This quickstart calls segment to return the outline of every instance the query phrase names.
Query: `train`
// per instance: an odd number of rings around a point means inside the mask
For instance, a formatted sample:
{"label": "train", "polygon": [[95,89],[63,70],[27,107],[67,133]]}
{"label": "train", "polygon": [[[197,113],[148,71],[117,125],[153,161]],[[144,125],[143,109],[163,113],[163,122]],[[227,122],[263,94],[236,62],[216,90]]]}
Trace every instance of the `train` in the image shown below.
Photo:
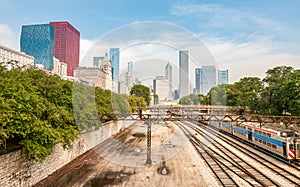
{"label": "train", "polygon": [[235,125],[219,121],[212,121],[208,124],[222,131],[226,132],[230,134],[254,145],[259,148],[263,148],[264,149],[271,153],[286,159],[290,161],[294,161],[300,164],[300,137],[298,133],[285,130],[280,131],[267,128],[261,127],[257,124],[242,123]]}

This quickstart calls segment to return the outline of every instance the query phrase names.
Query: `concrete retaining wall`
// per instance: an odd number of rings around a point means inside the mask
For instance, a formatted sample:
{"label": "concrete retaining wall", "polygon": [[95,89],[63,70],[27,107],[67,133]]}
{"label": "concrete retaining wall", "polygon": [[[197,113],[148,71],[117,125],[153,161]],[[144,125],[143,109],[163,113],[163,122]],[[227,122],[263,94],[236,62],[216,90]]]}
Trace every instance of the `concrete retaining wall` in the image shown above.
{"label": "concrete retaining wall", "polygon": [[122,127],[126,127],[133,123],[129,121],[120,121],[115,123],[110,123],[100,128],[100,129],[89,132],[82,133],[78,139],[74,141],[71,148],[65,151],[61,145],[56,145],[53,149],[53,153],[46,158],[46,160],[41,163],[35,161],[31,161],[25,160],[21,150],[20,150],[3,155],[0,156],[0,187],[18,186],[23,187],[32,186],[45,178],[74,159],[100,143],[112,135],[118,132]]}

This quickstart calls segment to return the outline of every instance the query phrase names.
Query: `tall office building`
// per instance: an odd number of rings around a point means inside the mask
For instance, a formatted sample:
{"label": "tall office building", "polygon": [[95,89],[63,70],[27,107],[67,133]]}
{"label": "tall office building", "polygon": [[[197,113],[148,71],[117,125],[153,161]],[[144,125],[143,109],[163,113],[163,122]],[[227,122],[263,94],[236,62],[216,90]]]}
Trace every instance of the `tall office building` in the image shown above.
{"label": "tall office building", "polygon": [[128,76],[132,77],[133,75],[133,62],[131,61],[129,62],[128,63],[128,70],[127,73],[128,71]]}
{"label": "tall office building", "polygon": [[202,66],[201,72],[202,70],[200,81],[200,90],[202,94],[207,94],[210,90],[213,87],[217,85],[217,70],[215,66]]}
{"label": "tall office building", "polygon": [[110,59],[112,63],[112,79],[114,80],[118,80],[119,78],[119,53],[120,55],[119,50],[119,48],[110,48]]}
{"label": "tall office building", "polygon": [[172,98],[172,86],[173,88],[172,79],[172,65],[171,67],[170,63],[168,63],[165,68],[165,78],[167,79],[168,83],[168,97],[171,98]]}
{"label": "tall office building", "polygon": [[220,70],[218,73],[218,84],[221,85],[228,84],[228,70]]}
{"label": "tall office building", "polygon": [[69,76],[73,76],[74,74],[74,69],[78,67],[79,66],[80,40],[80,32],[74,28],[71,24],[65,21],[63,22],[50,22],[50,23],[54,28],[54,56],[61,61],[67,64],[68,66],[67,71],[67,75]]}
{"label": "tall office building", "polygon": [[179,96],[182,97],[190,94],[190,90],[189,75],[189,70],[188,51],[186,50],[182,51],[179,51]]}
{"label": "tall office building", "polygon": [[202,69],[200,68],[196,68],[195,71],[195,94],[200,94],[201,92],[201,79]]}
{"label": "tall office building", "polygon": [[34,57],[35,58],[34,62],[34,66],[38,65],[36,64],[41,64],[45,69],[52,70],[53,68],[53,60],[54,38],[54,29],[52,25],[48,24],[39,24],[35,25],[23,25],[22,27],[20,41],[20,48],[21,52],[23,52]]}

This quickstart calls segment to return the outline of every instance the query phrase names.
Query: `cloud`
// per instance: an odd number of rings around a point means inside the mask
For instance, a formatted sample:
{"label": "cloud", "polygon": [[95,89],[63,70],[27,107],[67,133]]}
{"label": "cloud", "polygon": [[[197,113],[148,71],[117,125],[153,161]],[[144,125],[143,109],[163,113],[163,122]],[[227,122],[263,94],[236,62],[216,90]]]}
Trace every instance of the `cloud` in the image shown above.
{"label": "cloud", "polygon": [[[283,24],[273,20],[265,18],[267,13],[256,12],[256,10],[248,11],[250,10],[243,10],[227,6],[223,4],[190,4],[176,3],[172,5],[172,6],[170,11],[172,15],[179,17],[183,20],[187,19],[189,21],[193,20],[195,25],[201,30],[207,30],[207,32],[216,33],[223,35],[232,36],[236,39],[240,39],[244,40],[247,35],[254,33],[264,33],[265,31],[272,32],[271,35],[274,36],[274,31],[279,32],[284,32],[287,30]],[[221,29],[216,31],[216,28]]]}
{"label": "cloud", "polygon": [[187,5],[181,4],[174,4],[171,9],[171,14],[178,16],[189,15],[194,14],[209,13],[213,13],[223,11],[223,7],[219,4],[185,4]]}
{"label": "cloud", "polygon": [[80,39],[80,60],[82,60],[91,47],[92,47],[96,40],[86,39]]}
{"label": "cloud", "polygon": [[5,47],[11,48],[15,50],[19,50],[19,44],[18,37],[16,35],[9,26],[10,25],[0,23],[0,45],[7,46]]}
{"label": "cloud", "polygon": [[296,68],[300,68],[300,54],[294,50],[296,47],[293,42],[285,40],[279,40],[278,38],[286,37],[292,30],[284,23],[273,20],[271,13],[264,12],[262,13],[252,9],[243,10],[235,7],[230,7],[225,4],[193,3],[190,4],[176,3],[171,8],[171,14],[180,18],[180,20],[193,20],[195,25],[202,33],[197,35],[205,44],[214,57],[220,69],[229,69],[229,82],[233,83],[243,77],[248,76],[256,76],[263,78],[267,70],[279,65],[288,65]]}
{"label": "cloud", "polygon": [[282,52],[278,52],[278,48],[277,47],[279,44],[266,39],[263,39],[249,42],[239,43],[218,38],[220,39],[207,39],[205,42],[209,50],[215,58],[220,69],[229,69],[229,82],[232,83],[239,80],[240,78],[248,76],[255,76],[261,78],[265,77],[265,72],[269,69],[271,69],[277,66],[291,66],[296,69],[300,69],[300,55],[295,55]]}

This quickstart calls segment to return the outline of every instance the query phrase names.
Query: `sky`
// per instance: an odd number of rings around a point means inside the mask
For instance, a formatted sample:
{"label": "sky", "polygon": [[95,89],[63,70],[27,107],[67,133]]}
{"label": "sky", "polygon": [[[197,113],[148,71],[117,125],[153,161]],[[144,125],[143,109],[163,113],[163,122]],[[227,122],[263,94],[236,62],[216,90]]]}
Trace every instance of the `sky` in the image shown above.
{"label": "sky", "polygon": [[[279,0],[251,0],[246,1],[228,0],[162,0],[143,1],[137,0],[112,0],[108,1],[96,0],[83,1],[59,0],[28,0],[24,1],[14,0],[0,0],[0,44],[14,49],[19,50],[19,44],[20,32],[22,25],[48,23],[52,21],[67,21],[80,31],[81,36],[80,51],[81,65],[90,65],[86,58],[93,49],[97,49],[97,44],[101,44],[103,48],[99,48],[99,56],[104,56],[105,52],[110,52],[105,47],[121,47],[121,72],[126,70],[126,65],[128,61],[144,63],[148,59],[156,59],[158,63],[157,67],[143,67],[148,70],[154,70],[158,76],[164,73],[164,64],[171,62],[174,66],[178,66],[178,51],[183,47],[190,50],[194,43],[186,44],[187,36],[196,37],[198,53],[210,53],[219,69],[229,69],[229,83],[237,82],[241,77],[255,76],[263,78],[267,70],[280,65],[292,66],[296,69],[300,69],[300,0],[291,0],[287,2]],[[194,68],[202,65],[206,65],[207,61],[203,60],[199,63],[195,63],[189,67],[193,77]],[[130,30],[139,26],[149,29],[137,29],[135,33]],[[190,54],[197,60],[197,51]],[[151,29],[148,28],[149,23],[153,24]],[[149,42],[142,43],[143,39]],[[135,67],[141,67],[137,63]],[[204,51],[203,46],[207,47]],[[141,72],[136,68],[135,71]]]}

